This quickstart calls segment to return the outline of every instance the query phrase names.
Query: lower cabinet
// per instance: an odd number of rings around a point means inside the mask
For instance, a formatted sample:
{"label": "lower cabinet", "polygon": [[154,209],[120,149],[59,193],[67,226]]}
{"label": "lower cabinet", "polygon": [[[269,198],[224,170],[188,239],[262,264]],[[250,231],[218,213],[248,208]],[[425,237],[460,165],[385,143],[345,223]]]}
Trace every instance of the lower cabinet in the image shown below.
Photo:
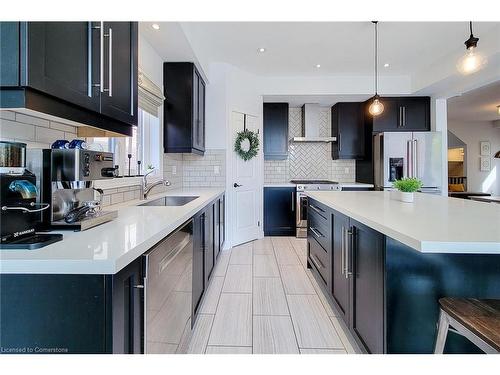
{"label": "lower cabinet", "polygon": [[[308,267],[313,269],[319,280],[323,280],[325,289],[360,347],[368,353],[385,353],[384,298],[384,272],[385,236],[361,223],[341,213],[329,208],[310,198],[309,205],[319,206],[323,211],[319,218],[324,218],[328,224],[328,228],[319,225],[320,231],[316,231],[318,219],[314,219],[314,214],[310,215],[308,234]],[[329,241],[324,241],[324,237],[328,236],[328,229],[331,233]]]}
{"label": "lower cabinet", "polygon": [[295,236],[296,228],[296,191],[295,187],[264,187],[264,236]]}
{"label": "lower cabinet", "polygon": [[223,214],[224,210],[224,195],[220,196],[201,211],[196,214],[193,219],[193,244],[194,248],[193,259],[193,293],[192,316],[192,326],[195,323],[198,311],[204,292],[208,286],[219,253],[223,245],[223,238],[224,218]]}
{"label": "lower cabinet", "polygon": [[144,352],[143,338],[144,326],[144,305],[143,260],[141,256],[118,273],[112,276],[112,353],[118,353],[131,354]]}

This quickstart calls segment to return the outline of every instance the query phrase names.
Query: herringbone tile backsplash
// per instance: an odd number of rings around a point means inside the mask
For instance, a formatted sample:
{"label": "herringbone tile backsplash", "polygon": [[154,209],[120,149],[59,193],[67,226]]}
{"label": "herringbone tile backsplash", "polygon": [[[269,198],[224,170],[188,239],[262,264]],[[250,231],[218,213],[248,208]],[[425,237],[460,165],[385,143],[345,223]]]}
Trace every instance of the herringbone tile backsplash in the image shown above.
{"label": "herringbone tile backsplash", "polygon": [[[265,161],[265,183],[282,183],[287,182],[291,179],[327,179],[340,182],[355,182],[355,160],[332,160],[331,155],[331,143],[295,143],[291,142],[289,146],[289,155],[287,160],[279,161]],[[302,115],[301,108],[294,107],[289,109],[289,139],[301,135],[301,125]],[[320,109],[320,136],[329,136],[331,131],[330,108],[326,107]]]}

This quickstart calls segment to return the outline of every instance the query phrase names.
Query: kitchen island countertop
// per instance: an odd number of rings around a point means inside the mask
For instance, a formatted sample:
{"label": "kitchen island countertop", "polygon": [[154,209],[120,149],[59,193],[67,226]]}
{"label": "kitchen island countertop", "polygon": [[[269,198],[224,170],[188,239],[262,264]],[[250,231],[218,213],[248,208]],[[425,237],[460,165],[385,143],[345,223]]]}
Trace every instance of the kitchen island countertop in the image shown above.
{"label": "kitchen island countertop", "polygon": [[[224,192],[223,188],[194,188],[192,189],[174,189],[163,193],[152,195],[149,199],[142,201],[137,200],[114,206],[104,207],[104,209],[118,209],[118,217],[112,221],[82,232],[66,231],[58,231],[64,235],[63,240],[40,249],[34,250],[0,250],[0,274],[115,274],[172,232],[217,197]],[[160,198],[166,196],[199,196],[198,198],[182,206],[137,206],[140,204]]]}
{"label": "kitchen island countertop", "polygon": [[351,192],[307,192],[307,195],[323,204],[348,216],[388,236],[397,240],[418,251],[425,253],[443,253],[500,254],[500,206],[491,204],[467,200],[420,193],[415,193],[415,203],[405,203],[391,199],[391,192],[371,191]]}

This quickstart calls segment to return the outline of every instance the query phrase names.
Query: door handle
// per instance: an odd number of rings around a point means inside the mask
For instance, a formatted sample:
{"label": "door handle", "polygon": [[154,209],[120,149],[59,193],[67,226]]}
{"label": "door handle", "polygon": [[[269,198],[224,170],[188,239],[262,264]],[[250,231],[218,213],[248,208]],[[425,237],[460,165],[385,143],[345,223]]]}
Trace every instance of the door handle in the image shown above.
{"label": "door handle", "polygon": [[345,234],[344,236],[345,231],[345,227],[343,226],[342,225],[341,234],[341,274],[344,275],[345,275]]}
{"label": "door handle", "polygon": [[352,229],[346,229],[344,233],[345,237],[344,241],[345,245],[345,277],[348,278],[352,275],[352,272],[350,268],[350,264],[352,260],[350,259],[351,253],[350,238],[349,238],[353,233]]}
{"label": "door handle", "polygon": [[235,183],[234,182],[233,187],[236,188],[243,186],[244,185],[237,184],[239,183]]}
{"label": "door handle", "polygon": [[405,127],[406,127],[406,108],[404,105],[402,108],[402,121],[403,119],[402,126]]}
{"label": "door handle", "polygon": [[292,211],[295,211],[295,197],[294,192],[291,192],[291,203]]}
{"label": "door handle", "polygon": [[402,123],[403,122],[402,119],[402,108],[404,108],[400,106],[399,109],[399,122],[398,127],[402,127],[403,126]]}
{"label": "door handle", "polygon": [[407,141],[406,160],[406,176],[403,177],[411,177],[411,158],[412,156],[410,151],[411,147],[410,144],[412,141],[411,140]]}
{"label": "door handle", "polygon": [[316,228],[312,227],[310,227],[310,228],[313,233],[317,238],[321,238],[325,236],[321,234]]}
{"label": "door handle", "polygon": [[100,79],[99,83],[100,91],[102,94],[104,92],[104,88],[103,84],[104,80],[104,23],[102,20],[100,23]]}
{"label": "door handle", "polygon": [[310,259],[311,259],[318,270],[321,268],[325,268],[325,267],[316,255],[312,254],[311,255]]}
{"label": "door handle", "polygon": [[112,64],[113,57],[112,48],[113,35],[112,34],[112,28],[110,28],[108,33],[109,39],[109,65],[108,72],[109,76],[108,77],[109,81],[108,85],[109,85],[108,90],[108,94],[111,98],[112,94],[112,73],[113,69]]}
{"label": "door handle", "polygon": [[415,140],[413,140],[412,155],[412,161],[413,173],[412,177],[418,178],[418,163],[417,165],[418,159],[418,152],[417,145],[418,147],[418,142],[415,138]]}
{"label": "door handle", "polygon": [[339,151],[343,150],[342,149],[341,134],[341,132],[339,132],[338,135],[338,141]]}

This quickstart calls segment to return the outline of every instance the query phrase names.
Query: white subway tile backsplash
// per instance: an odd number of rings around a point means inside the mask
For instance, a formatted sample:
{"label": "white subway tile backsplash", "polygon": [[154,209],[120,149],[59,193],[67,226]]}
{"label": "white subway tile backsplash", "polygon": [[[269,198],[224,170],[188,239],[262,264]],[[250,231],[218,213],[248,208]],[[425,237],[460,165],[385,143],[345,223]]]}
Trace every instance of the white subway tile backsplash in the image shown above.
{"label": "white subway tile backsplash", "polygon": [[16,122],[20,122],[25,124],[34,125],[40,127],[44,127],[49,128],[50,124],[49,120],[44,119],[37,117],[32,116],[21,113],[16,112],[15,114],[15,118]]}
{"label": "white subway tile backsplash", "polygon": [[51,128],[36,127],[35,132],[35,139],[37,142],[46,143],[51,143],[55,140],[62,139],[64,139],[65,135],[64,132],[58,130],[50,129]]}
{"label": "white subway tile backsplash", "polygon": [[11,121],[15,121],[15,113],[11,111],[1,110],[0,111],[0,119],[11,120]]}
{"label": "white subway tile backsplash", "polygon": [[0,119],[0,134],[1,138],[13,138],[21,140],[26,140],[26,141],[30,140],[35,141],[35,126],[31,125],[20,124],[20,123],[10,120]]}
{"label": "white subway tile backsplash", "polygon": [[73,126],[61,123],[62,122],[57,122],[51,121],[50,124],[50,128],[58,130],[69,133],[77,133],[77,128]]}

